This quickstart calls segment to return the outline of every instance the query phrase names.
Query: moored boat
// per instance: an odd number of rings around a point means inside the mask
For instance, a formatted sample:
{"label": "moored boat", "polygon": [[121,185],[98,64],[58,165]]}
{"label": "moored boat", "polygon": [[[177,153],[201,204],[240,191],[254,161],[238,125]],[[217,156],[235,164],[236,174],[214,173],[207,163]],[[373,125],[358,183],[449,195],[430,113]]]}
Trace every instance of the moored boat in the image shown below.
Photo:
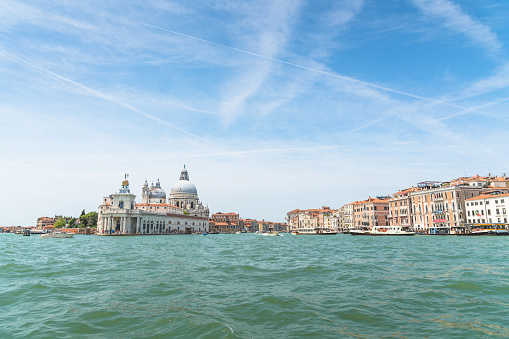
{"label": "moored boat", "polygon": [[374,226],[371,230],[365,229],[355,230],[351,230],[350,233],[352,235],[357,235],[378,236],[412,236],[416,234],[415,232],[411,230],[407,227],[401,226]]}
{"label": "moored boat", "polygon": [[41,233],[40,238],[71,238],[75,235],[71,233],[55,232],[56,233],[50,233],[42,234]]}

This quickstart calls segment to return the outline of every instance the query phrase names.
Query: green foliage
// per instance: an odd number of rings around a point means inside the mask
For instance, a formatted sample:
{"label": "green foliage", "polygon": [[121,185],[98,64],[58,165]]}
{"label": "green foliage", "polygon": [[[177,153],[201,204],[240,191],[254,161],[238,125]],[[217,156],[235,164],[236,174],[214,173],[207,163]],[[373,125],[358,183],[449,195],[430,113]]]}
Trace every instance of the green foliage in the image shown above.
{"label": "green foliage", "polygon": [[55,228],[65,228],[66,224],[66,223],[65,219],[61,218],[59,218],[55,223],[55,225],[54,223]]}
{"label": "green foliage", "polygon": [[71,228],[75,228],[76,226],[76,218],[72,218],[69,220],[68,227]]}
{"label": "green foliage", "polygon": [[83,211],[79,218],[80,223],[80,227],[87,227],[88,220],[87,219],[86,215],[83,209]]}
{"label": "green foliage", "polygon": [[84,228],[86,227],[90,227],[92,228],[97,227],[98,213],[96,212],[90,212],[86,214],[80,216],[79,221],[80,219],[80,227]]}
{"label": "green foliage", "polygon": [[184,215],[189,215],[189,214],[185,209],[183,212]]}

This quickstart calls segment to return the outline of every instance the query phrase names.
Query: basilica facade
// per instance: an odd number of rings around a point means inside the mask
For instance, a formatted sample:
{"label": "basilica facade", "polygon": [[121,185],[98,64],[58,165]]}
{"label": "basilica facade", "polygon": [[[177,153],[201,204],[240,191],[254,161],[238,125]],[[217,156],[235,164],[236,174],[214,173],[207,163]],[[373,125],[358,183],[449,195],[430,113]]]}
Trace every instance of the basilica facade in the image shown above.
{"label": "basilica facade", "polygon": [[147,179],[142,188],[142,203],[135,203],[136,196],[130,192],[129,185],[127,178],[122,182],[122,186],[118,192],[103,198],[103,203],[99,206],[98,219],[98,235],[122,234],[129,235],[183,234],[209,232],[209,209],[202,204],[199,200],[196,188],[193,183],[189,181],[189,175],[184,166],[178,182],[174,184],[167,201],[166,192],[162,189],[159,179],[149,187]]}

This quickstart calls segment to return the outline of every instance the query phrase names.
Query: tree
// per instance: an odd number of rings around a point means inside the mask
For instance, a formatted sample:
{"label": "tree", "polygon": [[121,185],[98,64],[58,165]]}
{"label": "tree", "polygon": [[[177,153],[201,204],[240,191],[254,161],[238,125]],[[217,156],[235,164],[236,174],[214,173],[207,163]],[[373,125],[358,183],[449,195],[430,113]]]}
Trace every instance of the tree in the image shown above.
{"label": "tree", "polygon": [[81,227],[89,227],[94,228],[92,227],[97,227],[98,213],[96,212],[90,212],[85,215],[81,216],[80,215],[80,219]]}
{"label": "tree", "polygon": [[80,227],[87,227],[88,220],[87,219],[85,212],[85,210],[83,210],[83,211],[79,218],[80,223]]}
{"label": "tree", "polygon": [[75,228],[76,226],[76,218],[72,218],[69,220],[68,227],[71,228]]}
{"label": "tree", "polygon": [[64,228],[66,226],[66,222],[65,219],[61,218],[59,218],[55,223],[55,225],[54,223],[55,228]]}

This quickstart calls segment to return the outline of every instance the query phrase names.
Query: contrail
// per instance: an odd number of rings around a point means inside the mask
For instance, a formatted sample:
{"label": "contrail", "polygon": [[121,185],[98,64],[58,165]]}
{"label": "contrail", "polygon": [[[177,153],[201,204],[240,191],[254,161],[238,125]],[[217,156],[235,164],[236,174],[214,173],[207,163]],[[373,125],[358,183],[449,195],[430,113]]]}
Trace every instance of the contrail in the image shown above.
{"label": "contrail", "polygon": [[193,137],[203,141],[204,139],[190,132],[161,119],[158,118],[118,99],[112,97],[93,89],[65,77],[33,64],[25,60],[0,52],[0,55],[20,65],[50,77],[54,79],[69,83],[78,87],[95,96],[106,100],[133,111],[147,118]]}
{"label": "contrail", "polygon": [[359,80],[346,76],[300,65],[279,59],[273,58],[237,48],[225,45],[178,32],[144,23],[138,22],[139,24],[156,29],[168,32],[185,37],[232,50],[254,56],[268,60],[288,65],[294,67],[342,79],[385,91],[421,100],[439,104],[459,109],[465,109],[465,108],[457,105],[442,101],[406,92],[397,90],[371,83]]}
{"label": "contrail", "polygon": [[499,119],[506,121],[508,121],[506,119],[499,117],[489,115],[481,112],[480,110],[485,108],[499,104],[504,102],[509,101],[509,97],[505,97],[507,98],[501,98],[496,100],[479,106],[475,106],[470,108],[466,108],[463,110],[459,112],[449,115],[445,117],[439,118],[425,124],[430,124],[441,121],[448,120],[455,117],[464,115],[469,113],[476,112],[480,113],[484,115]]}

